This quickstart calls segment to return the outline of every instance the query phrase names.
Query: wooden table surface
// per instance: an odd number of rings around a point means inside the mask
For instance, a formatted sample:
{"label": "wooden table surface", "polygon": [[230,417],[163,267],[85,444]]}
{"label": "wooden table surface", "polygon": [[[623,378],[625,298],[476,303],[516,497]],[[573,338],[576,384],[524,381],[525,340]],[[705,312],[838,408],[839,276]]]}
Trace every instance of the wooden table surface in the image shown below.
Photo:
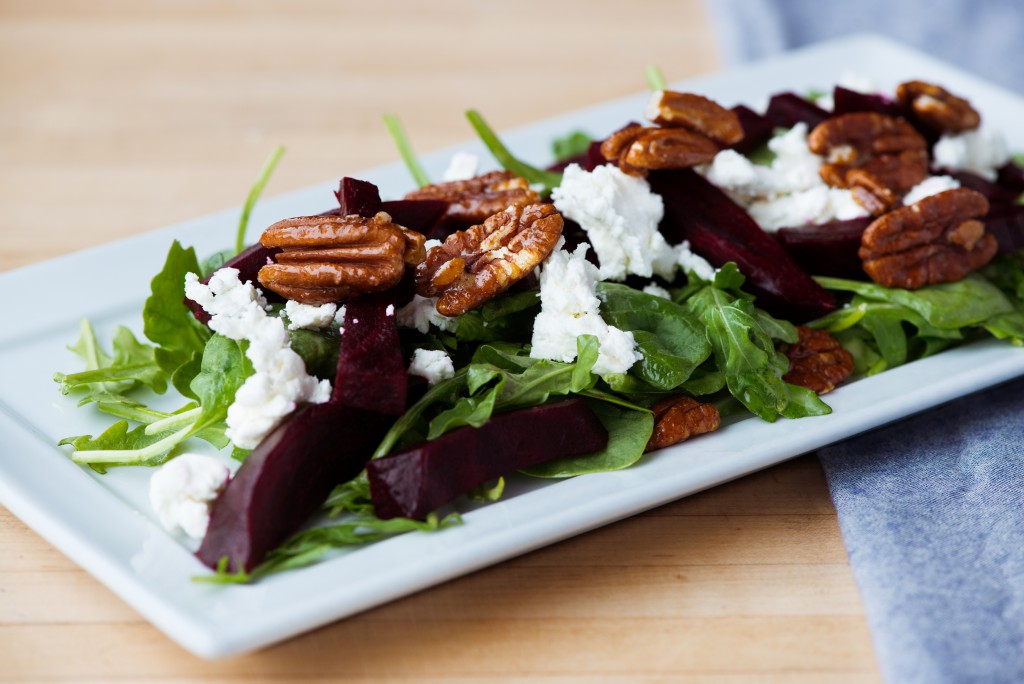
{"label": "wooden table surface", "polygon": [[[3,210],[1,271],[240,204],[266,154],[280,142],[289,150],[266,192],[281,193],[396,158],[379,116],[398,112],[420,152],[471,138],[461,112],[477,106],[499,130],[644,89],[643,66],[658,63],[671,81],[719,69],[715,41],[699,1],[557,3],[525,0],[509,4],[461,2],[180,2],[3,0],[0,4],[0,205]],[[0,507],[0,681],[210,681],[424,680],[578,681],[855,682],[878,680],[869,634],[820,467],[807,456],[367,612],[254,654],[219,662],[206,662],[187,653]]]}

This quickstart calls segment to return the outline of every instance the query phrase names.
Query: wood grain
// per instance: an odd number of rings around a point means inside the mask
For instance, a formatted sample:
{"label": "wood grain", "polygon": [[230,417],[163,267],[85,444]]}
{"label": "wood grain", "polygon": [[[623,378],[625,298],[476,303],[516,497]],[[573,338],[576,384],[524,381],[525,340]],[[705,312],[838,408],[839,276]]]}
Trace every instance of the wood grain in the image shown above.
{"label": "wood grain", "polygon": [[[267,193],[278,194],[395,158],[379,118],[382,111],[401,114],[418,150],[427,151],[471,136],[461,112],[477,106],[499,130],[643,89],[642,67],[658,63],[671,80],[712,72],[720,63],[700,2],[591,3],[353,2],[173,2],[4,0],[0,7],[0,204],[3,208],[1,271],[239,204],[264,157],[280,141],[290,148]],[[212,663],[188,654],[1,508],[0,512],[0,681],[251,682],[331,681],[658,682],[865,682],[879,679],[868,632],[820,469],[813,457],[804,457],[423,592],[254,654]]]}

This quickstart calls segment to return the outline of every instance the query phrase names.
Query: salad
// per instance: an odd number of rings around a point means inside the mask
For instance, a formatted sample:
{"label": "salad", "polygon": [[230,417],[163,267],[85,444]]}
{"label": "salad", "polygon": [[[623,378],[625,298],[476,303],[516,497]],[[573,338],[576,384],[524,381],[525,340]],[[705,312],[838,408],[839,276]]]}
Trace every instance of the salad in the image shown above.
{"label": "salad", "polygon": [[[630,467],[650,451],[716,430],[723,416],[751,413],[766,421],[828,414],[822,395],[854,375],[872,374],[983,335],[1024,341],[1024,263],[1021,256],[1023,173],[968,101],[934,84],[911,80],[889,95],[870,88],[837,86],[829,96],[776,95],[762,114],[741,105],[729,109],[696,94],[671,92],[654,72],[647,125],[629,123],[598,141],[578,132],[554,143],[559,165],[539,170],[514,157],[476,111],[467,116],[504,171],[479,173],[477,159],[457,154],[443,180],[433,184],[416,161],[396,119],[386,120],[419,188],[396,200],[383,201],[375,185],[342,178],[334,207],[317,216],[284,218],[247,245],[248,216],[282,153],[273,154],[245,204],[234,249],[207,256],[174,242],[143,309],[145,343],[126,327],[115,330],[107,353],[86,320],[72,349],[86,362],[85,371],[55,375],[63,392],[116,419],[104,433],[64,438],[73,461],[101,472],[122,465],[154,467],[150,498],[163,525],[199,541],[198,557],[215,571],[198,579],[237,583],[315,562],[329,551],[405,532],[458,524],[461,501],[499,499],[506,476],[567,477]],[[171,388],[183,397],[181,408],[167,413],[148,406],[147,395]],[[235,461],[189,453],[196,440],[206,441]]]}

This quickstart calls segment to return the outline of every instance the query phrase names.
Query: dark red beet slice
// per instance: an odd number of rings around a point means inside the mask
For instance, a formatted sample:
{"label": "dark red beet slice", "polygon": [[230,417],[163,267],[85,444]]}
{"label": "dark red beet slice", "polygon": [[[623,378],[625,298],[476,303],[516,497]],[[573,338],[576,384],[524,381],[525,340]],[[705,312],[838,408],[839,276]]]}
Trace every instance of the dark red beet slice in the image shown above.
{"label": "dark red beet slice", "polygon": [[381,414],[327,403],[307,406],[275,430],[250,453],[212,508],[210,525],[197,554],[201,562],[215,568],[222,557],[229,558],[228,569],[250,571],[263,560],[268,552],[301,527],[322,504],[334,486],[350,479],[360,472],[394,419]]}
{"label": "dark red beet slice", "polygon": [[799,322],[819,317],[835,307],[834,298],[797,265],[777,241],[760,228],[747,212],[711,183],[690,169],[651,172],[649,179],[652,189],[662,196],[665,206],[665,216],[659,228],[672,245],[688,239],[692,249],[718,268],[728,261],[735,261],[747,279],[745,289],[757,296],[757,305],[776,316]]}
{"label": "dark red beet slice", "polygon": [[991,205],[989,212],[984,219],[986,228],[996,239],[999,245],[999,253],[1006,253],[1024,249],[1024,205],[1014,204]]}
{"label": "dark red beet slice", "polygon": [[858,253],[863,232],[873,219],[869,217],[860,218],[823,224],[779,229],[775,234],[776,238],[794,260],[806,271],[810,274],[852,279],[864,279],[865,276]]}
{"label": "dark red beet slice", "polygon": [[393,303],[390,297],[362,297],[347,304],[339,353],[338,369],[331,401],[345,406],[395,415],[405,412],[407,396],[407,375],[404,358],[400,347]]}
{"label": "dark red beet slice", "polygon": [[[251,282],[258,285],[257,275],[260,269],[270,261],[280,252],[280,248],[267,248],[257,243],[241,252],[223,264],[221,268],[231,267],[239,270],[239,279],[243,282]],[[205,325],[209,322],[210,316],[198,303],[186,298],[185,302],[197,320]],[[266,291],[264,293],[268,300],[281,300],[274,292]],[[203,284],[208,284],[212,273],[202,280]]]}
{"label": "dark red beet slice", "polygon": [[581,398],[523,409],[497,415],[480,428],[463,427],[406,451],[370,461],[366,467],[375,514],[382,519],[401,517],[420,519],[475,487],[518,470],[561,457],[595,452],[607,446],[608,434],[601,422]]}
{"label": "dark red beet slice", "polygon": [[775,125],[769,118],[758,113],[743,105],[736,105],[731,109],[738,117],[745,136],[731,148],[742,154],[746,154],[753,149],[769,140],[774,133]]}
{"label": "dark red beet slice", "polygon": [[402,226],[421,233],[429,239],[438,239],[443,240],[449,233],[441,228],[441,221],[444,216],[449,203],[442,200],[425,200],[396,200],[381,203],[381,210],[387,212],[395,223]]}
{"label": "dark red beet slice", "polygon": [[998,176],[997,180],[998,184],[1016,193],[1018,196],[1024,192],[1024,168],[1011,160],[998,169]]}
{"label": "dark red beet slice", "polygon": [[381,200],[377,186],[369,182],[344,176],[340,183],[339,190],[334,193],[340,205],[339,214],[344,215],[355,214],[364,217],[371,217],[381,210]]}
{"label": "dark red beet slice", "polygon": [[580,165],[587,171],[592,171],[599,166],[609,164],[609,160],[605,158],[601,152],[601,143],[604,141],[593,141],[590,145],[585,156],[584,163]]}
{"label": "dark red beet slice", "polygon": [[1020,194],[1000,184],[992,182],[977,174],[967,171],[951,171],[944,169],[939,169],[937,173],[948,175],[958,180],[962,187],[974,190],[982,194],[989,200],[990,204],[1014,203]]}
{"label": "dark red beet slice", "polygon": [[805,122],[811,130],[818,124],[830,117],[830,113],[816,105],[812,102],[791,92],[783,92],[771,97],[765,115],[776,127],[790,128],[800,122]]}
{"label": "dark red beet slice", "polygon": [[857,112],[873,112],[895,117],[904,116],[904,110],[899,104],[880,94],[866,94],[839,86],[835,86],[833,94],[833,111],[835,115]]}

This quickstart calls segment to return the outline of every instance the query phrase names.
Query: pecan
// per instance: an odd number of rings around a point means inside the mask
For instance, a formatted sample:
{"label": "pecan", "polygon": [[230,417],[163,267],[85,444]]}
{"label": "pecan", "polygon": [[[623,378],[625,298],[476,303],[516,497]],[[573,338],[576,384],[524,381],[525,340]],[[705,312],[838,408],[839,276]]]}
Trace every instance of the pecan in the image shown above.
{"label": "pecan", "polygon": [[645,450],[649,451],[666,447],[683,441],[691,437],[716,430],[720,423],[720,414],[714,405],[700,403],[688,396],[681,395],[665,399],[652,406],[655,423],[653,432]]}
{"label": "pecan", "polygon": [[720,149],[716,143],[703,135],[683,128],[655,128],[636,125],[617,132],[604,141],[601,146],[601,153],[607,159],[616,160],[621,170],[632,175],[646,175],[648,170],[685,168],[710,162]]}
{"label": "pecan", "polygon": [[856,112],[830,118],[815,127],[808,137],[809,151],[827,157],[819,172],[825,183],[834,187],[855,189],[854,198],[874,214],[881,213],[899,204],[899,197],[927,177],[928,165],[927,142],[908,122],[885,115],[872,112]]}
{"label": "pecan", "polygon": [[911,110],[921,122],[941,133],[960,133],[978,128],[980,124],[980,115],[971,105],[969,101],[953,94],[937,85],[921,81],[909,81],[899,85],[895,93],[901,105]]}
{"label": "pecan", "polygon": [[909,206],[895,210],[875,220],[864,232],[859,253],[865,272],[876,282],[884,286],[914,289],[941,282],[954,282],[988,263],[994,256],[998,247],[996,240],[977,219],[988,212],[988,200],[978,192],[964,188],[958,188],[927,197]]}
{"label": "pecan", "polygon": [[265,230],[260,239],[262,246],[282,248],[275,258],[276,262],[261,268],[257,276],[261,284],[286,298],[309,304],[321,304],[351,299],[363,294],[385,290],[398,284],[407,265],[415,265],[425,257],[424,236],[393,223],[388,213],[380,212],[370,219],[355,215],[298,217],[277,222]]}
{"label": "pecan", "polygon": [[827,331],[815,329],[804,326],[798,326],[799,339],[795,344],[780,344],[780,349],[790,361],[789,371],[782,378],[787,382],[810,389],[819,395],[828,392],[851,376],[855,364],[852,355],[842,347],[839,341]]}
{"label": "pecan", "polygon": [[535,204],[524,207],[512,206],[495,214],[481,224],[451,234],[442,245],[432,248],[416,270],[415,285],[417,293],[426,297],[438,296],[437,311],[445,316],[456,316],[473,309],[496,296],[527,275],[552,251],[562,232],[563,219],[552,204]]}
{"label": "pecan", "polygon": [[510,206],[525,206],[538,203],[540,198],[537,192],[530,188],[526,180],[508,171],[493,171],[471,179],[446,182],[428,185],[408,193],[404,199],[424,199],[443,200],[449,203],[445,218],[455,223],[465,225],[477,224]]}
{"label": "pecan", "polygon": [[696,94],[667,91],[657,91],[652,94],[645,113],[648,119],[657,125],[686,128],[724,145],[730,145],[740,141],[745,136],[738,117],[733,111],[726,109],[712,100]]}

